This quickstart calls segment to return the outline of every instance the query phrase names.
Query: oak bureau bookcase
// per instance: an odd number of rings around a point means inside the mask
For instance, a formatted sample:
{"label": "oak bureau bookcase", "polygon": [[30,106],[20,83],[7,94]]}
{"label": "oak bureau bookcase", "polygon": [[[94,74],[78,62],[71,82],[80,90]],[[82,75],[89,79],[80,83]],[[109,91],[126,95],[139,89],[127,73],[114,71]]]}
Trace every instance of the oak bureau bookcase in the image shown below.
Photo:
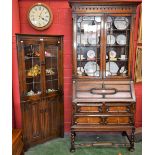
{"label": "oak bureau bookcase", "polygon": [[73,26],[73,82],[72,115],[71,138],[71,147],[70,151],[75,151],[76,146],[96,146],[100,145],[105,146],[108,144],[103,142],[98,142],[83,144],[76,143],[76,133],[81,132],[120,132],[128,137],[129,143],[123,144],[118,144],[108,143],[112,146],[122,146],[129,147],[130,152],[134,150],[134,133],[135,129],[134,124],[134,117],[136,100],[135,95],[133,82],[131,78],[133,54],[133,41],[135,22],[136,10],[138,3],[136,2],[127,2],[111,0],[107,1],[103,0],[68,0],[72,10]]}

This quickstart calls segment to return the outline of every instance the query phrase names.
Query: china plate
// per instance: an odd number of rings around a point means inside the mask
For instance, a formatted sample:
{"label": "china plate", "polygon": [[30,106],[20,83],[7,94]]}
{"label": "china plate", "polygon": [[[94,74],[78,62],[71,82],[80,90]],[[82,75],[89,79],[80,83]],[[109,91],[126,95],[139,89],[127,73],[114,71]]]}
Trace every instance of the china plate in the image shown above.
{"label": "china plate", "polygon": [[107,29],[111,27],[113,21],[111,17],[109,15],[106,20],[106,27]]}
{"label": "china plate", "polygon": [[126,66],[122,66],[120,70],[120,73],[127,73],[127,71],[125,67]]}
{"label": "china plate", "polygon": [[[98,64],[96,62],[87,62],[84,67],[85,73],[89,76],[95,76],[95,71],[96,73],[99,69],[99,67]],[[97,74],[98,74],[98,73],[97,72]]]}
{"label": "china plate", "polygon": [[112,49],[109,53],[110,58],[115,58],[116,56],[116,52],[113,50]]}
{"label": "china plate", "polygon": [[99,39],[100,38],[96,37],[96,33],[94,33],[88,36],[88,43],[92,45],[94,45],[98,44],[99,40]]}
{"label": "china plate", "polygon": [[124,30],[128,27],[129,23],[129,22],[128,18],[124,17],[116,17],[114,21],[114,24],[116,28],[120,30]]}
{"label": "china plate", "polygon": [[117,36],[116,41],[119,45],[126,45],[126,36],[122,34],[121,34]]}
{"label": "china plate", "polygon": [[93,59],[91,58],[95,58],[95,51],[91,50],[90,49],[87,53],[87,57]]}
{"label": "china plate", "polygon": [[115,44],[115,36],[111,35],[107,35],[107,43],[108,45],[112,45]]}
{"label": "china plate", "polygon": [[106,65],[106,71],[108,71],[112,74],[116,74],[117,73],[119,69],[118,65],[114,62],[107,62]]}

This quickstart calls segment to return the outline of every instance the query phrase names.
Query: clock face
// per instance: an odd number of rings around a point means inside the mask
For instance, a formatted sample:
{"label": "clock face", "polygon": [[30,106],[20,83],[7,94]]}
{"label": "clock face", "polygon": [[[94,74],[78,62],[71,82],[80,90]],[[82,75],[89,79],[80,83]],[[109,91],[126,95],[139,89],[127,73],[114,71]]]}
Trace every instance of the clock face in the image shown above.
{"label": "clock face", "polygon": [[38,4],[33,5],[30,10],[28,14],[28,18],[29,22],[30,23],[32,27],[38,30],[43,30],[49,27],[52,21],[53,15],[52,17],[52,12],[50,10],[46,5],[41,3],[36,3]]}

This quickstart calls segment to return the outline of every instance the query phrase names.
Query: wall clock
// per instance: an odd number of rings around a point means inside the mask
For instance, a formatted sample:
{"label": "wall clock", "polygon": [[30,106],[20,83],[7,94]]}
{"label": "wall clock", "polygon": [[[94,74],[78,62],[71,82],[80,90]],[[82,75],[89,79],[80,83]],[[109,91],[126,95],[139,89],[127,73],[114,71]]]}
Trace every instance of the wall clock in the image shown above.
{"label": "wall clock", "polygon": [[28,20],[31,26],[36,29],[39,30],[43,30],[48,28],[51,24],[53,19],[53,15],[51,9],[46,5],[42,3],[37,3],[33,5],[32,5],[29,10],[28,13]]}

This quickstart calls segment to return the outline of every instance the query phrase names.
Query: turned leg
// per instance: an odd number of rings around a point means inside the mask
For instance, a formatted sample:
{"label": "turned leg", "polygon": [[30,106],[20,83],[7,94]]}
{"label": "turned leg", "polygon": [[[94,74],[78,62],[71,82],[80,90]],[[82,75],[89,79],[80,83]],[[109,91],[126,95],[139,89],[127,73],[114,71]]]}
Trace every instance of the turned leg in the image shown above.
{"label": "turned leg", "polygon": [[130,147],[129,149],[132,153],[135,149],[134,148],[135,137],[134,132],[135,132],[135,128],[132,128],[131,136],[130,143]]}
{"label": "turned leg", "polygon": [[76,136],[75,132],[71,132],[71,145],[70,152],[75,152],[75,143],[74,145],[75,139],[75,134]]}
{"label": "turned leg", "polygon": [[123,131],[122,134],[122,136],[126,136],[126,131]]}

